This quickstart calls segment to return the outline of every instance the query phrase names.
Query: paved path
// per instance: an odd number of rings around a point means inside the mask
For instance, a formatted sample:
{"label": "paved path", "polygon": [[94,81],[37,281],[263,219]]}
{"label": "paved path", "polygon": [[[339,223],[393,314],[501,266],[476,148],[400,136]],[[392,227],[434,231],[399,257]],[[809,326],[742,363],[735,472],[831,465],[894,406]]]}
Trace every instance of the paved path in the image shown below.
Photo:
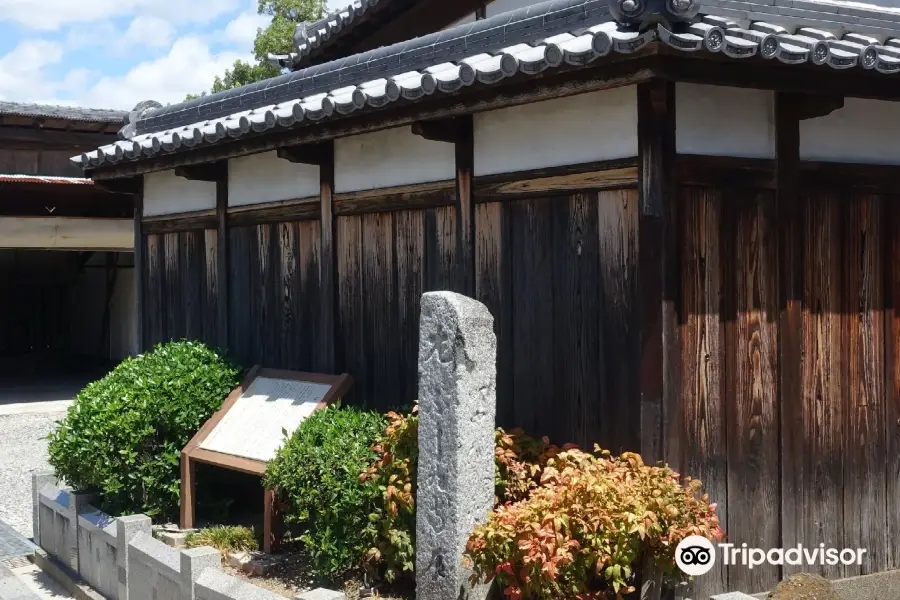
{"label": "paved path", "polygon": [[2,521],[0,519],[0,562],[10,559],[31,555],[36,548],[34,544],[17,531]]}
{"label": "paved path", "polygon": [[59,583],[54,580],[36,566],[32,564],[10,568],[0,563],[0,600],[71,600],[71,597]]}
{"label": "paved path", "polygon": [[47,453],[47,436],[55,426],[56,421],[64,416],[67,404],[56,401],[31,403],[0,404],[0,519],[26,537],[32,537],[32,505],[31,472],[48,470]]}

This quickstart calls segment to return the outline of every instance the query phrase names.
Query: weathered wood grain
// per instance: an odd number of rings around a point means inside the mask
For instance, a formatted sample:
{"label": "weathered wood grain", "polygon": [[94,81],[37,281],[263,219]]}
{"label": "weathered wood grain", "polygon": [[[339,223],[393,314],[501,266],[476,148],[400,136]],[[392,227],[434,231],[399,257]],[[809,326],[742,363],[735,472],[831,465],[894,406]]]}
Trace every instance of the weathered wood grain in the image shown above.
{"label": "weathered wood grain", "polygon": [[155,217],[143,217],[143,222],[144,230],[148,233],[153,233],[162,234],[213,228],[217,227],[217,218],[214,210],[212,211],[200,211],[174,216],[170,215]]}
{"label": "weathered wood grain", "polygon": [[144,301],[143,318],[145,339],[144,344],[145,349],[151,348],[160,341],[162,334],[162,323],[165,319],[164,304],[161,299],[163,279],[160,261],[159,236],[155,235],[144,235],[145,264],[144,285]]}
{"label": "weathered wood grain", "polygon": [[457,138],[455,143],[456,187],[455,191],[457,232],[456,237],[457,244],[456,253],[456,279],[455,288],[459,293],[472,297],[475,293],[474,241],[475,225],[474,162],[474,133],[472,116],[456,119]]}
{"label": "weathered wood grain", "polygon": [[602,397],[609,398],[609,414],[602,415],[602,438],[612,452],[618,453],[624,450],[635,451],[639,449],[639,394],[638,381],[639,329],[635,321],[637,313],[638,213],[638,195],[635,189],[598,192],[598,222],[597,227],[599,272],[599,320],[597,327],[601,345],[598,368],[604,375],[601,392]]}
{"label": "weathered wood grain", "polygon": [[[322,313],[322,295],[320,278],[322,255],[320,222],[307,220],[298,222],[299,236],[299,289],[295,288],[298,297],[292,299],[292,303],[299,304],[301,324],[300,330],[305,333],[298,342],[302,348],[297,355],[304,370],[328,373],[334,368],[334,357],[332,353],[334,333],[329,333],[327,342],[323,340],[320,321]],[[334,311],[333,301],[330,305]]]}
{"label": "weathered wood grain", "polygon": [[420,301],[424,286],[424,210],[409,210],[393,212],[393,222],[395,243],[394,247],[397,297],[398,364],[397,399],[401,405],[411,405],[418,397],[418,341]]}
{"label": "weathered wood grain", "polygon": [[295,199],[263,204],[232,207],[228,208],[229,221],[236,226],[242,226],[255,225],[263,223],[274,223],[287,222],[299,220],[316,219],[320,218],[320,198],[316,197]]}
{"label": "weathered wood grain", "polygon": [[581,171],[576,167],[567,167],[545,174],[535,171],[499,176],[480,177],[476,179],[476,192],[477,202],[492,202],[510,199],[521,199],[526,197],[554,195],[589,190],[602,190],[635,187],[637,183],[637,166],[608,166],[592,164],[589,168],[598,170]]}
{"label": "weathered wood grain", "polygon": [[883,278],[882,201],[880,197],[854,195],[844,200],[845,244],[841,255],[844,265],[844,328],[841,348],[847,364],[846,384],[843,389],[845,395],[846,423],[842,437],[844,445],[843,512],[844,546],[851,548],[866,548],[868,552],[862,564],[845,567],[845,576],[851,576],[881,571],[887,568],[885,453],[887,449],[885,423],[884,291]]}
{"label": "weathered wood grain", "polygon": [[163,237],[165,292],[164,298],[167,306],[165,328],[163,335],[163,340],[182,339],[185,335],[185,315],[181,303],[183,299],[182,282],[180,271],[181,235],[177,233],[165,233]]}
{"label": "weathered wood grain", "polygon": [[553,206],[552,259],[553,325],[552,358],[555,403],[560,422],[557,438],[579,444],[582,448],[592,448],[596,442],[607,448],[611,440],[611,406],[613,399],[601,393],[601,383],[605,378],[600,342],[599,237],[596,233],[598,220],[597,193],[575,194]]}
{"label": "weathered wood grain", "polygon": [[[724,372],[726,360],[721,319],[721,302],[723,282],[721,247],[722,225],[722,194],[714,190],[687,188],[681,194],[681,213],[680,254],[683,310],[680,331],[682,373],[680,407],[683,412],[683,430],[668,435],[679,435],[680,455],[671,454],[665,458],[680,472],[701,480],[712,502],[717,503],[721,523],[728,523],[727,484],[726,407],[723,395]],[[694,594],[699,597],[727,589],[727,570],[720,562],[712,570],[694,583]]]}
{"label": "weathered wood grain", "polygon": [[565,443],[560,438],[566,434],[562,426],[565,418],[552,400],[555,396],[552,360],[548,360],[546,344],[553,344],[553,260],[552,245],[553,204],[566,201],[558,198],[547,198],[517,201],[509,205],[511,254],[517,260],[512,272],[513,313],[512,318],[513,339],[517,340],[513,353],[514,423],[532,432],[542,432],[555,441]]}
{"label": "weathered wood grain", "polygon": [[355,192],[348,192],[336,194],[334,199],[336,214],[340,216],[358,215],[376,212],[384,212],[451,206],[455,205],[455,180],[442,181]]}
{"label": "weathered wood grain", "polygon": [[398,323],[395,274],[392,213],[374,213],[360,217],[363,237],[362,267],[363,279],[366,370],[369,375],[366,388],[367,408],[384,411],[399,404],[395,386],[398,376],[398,366],[399,346],[397,337]]}
{"label": "weathered wood grain", "polygon": [[[777,226],[774,197],[772,193],[728,190],[724,197],[727,215],[723,224],[723,271],[728,275],[723,287],[723,319],[725,330],[724,364],[726,413],[728,522],[723,524],[731,543],[766,549],[779,547],[780,530],[779,417],[777,380],[778,352],[778,297]],[[735,568],[729,569],[729,588],[751,593],[767,591],[779,582],[778,566],[761,565],[753,569]]]}
{"label": "weathered wood grain", "polygon": [[228,301],[228,324],[229,350],[241,364],[254,364],[251,329],[254,325],[254,318],[251,303],[251,298],[255,290],[251,290],[251,258],[256,253],[254,227],[235,227],[228,230],[228,250],[229,254],[227,287]]}
{"label": "weathered wood grain", "polygon": [[497,366],[497,424],[502,427],[509,427],[514,424],[512,308],[510,240],[507,215],[507,205],[497,202],[476,205],[475,255],[476,298],[487,306],[494,318],[494,329],[498,343]]}
{"label": "weathered wood grain", "polygon": [[900,568],[900,214],[895,208],[900,197],[893,196],[885,198],[882,217],[888,228],[884,246],[885,252],[883,267],[886,291],[885,334],[886,376],[885,406],[886,456],[885,464],[886,504],[887,567],[893,569]]}
{"label": "weathered wood grain", "polygon": [[223,338],[221,326],[220,303],[225,303],[227,290],[220,286],[219,273],[219,234],[217,230],[209,229],[203,232],[204,256],[204,263],[202,271],[202,292],[201,296],[204,308],[202,318],[204,339],[209,343],[224,350],[227,346],[227,337]]}
{"label": "weathered wood grain", "polygon": [[337,279],[338,283],[339,313],[338,323],[341,353],[339,364],[339,369],[352,375],[355,384],[346,401],[358,405],[365,405],[368,400],[367,393],[369,377],[365,353],[365,329],[361,217],[356,216],[336,218]]}
{"label": "weathered wood grain", "polygon": [[[843,513],[844,462],[844,439],[847,417],[844,402],[845,371],[842,356],[842,265],[840,247],[842,229],[840,199],[834,194],[817,194],[804,199],[803,309],[802,323],[801,384],[802,409],[799,422],[791,423],[803,443],[797,454],[784,457],[798,482],[793,497],[799,511],[794,518],[793,527],[784,531],[784,543],[788,546],[800,543],[811,548],[823,543],[830,547],[844,548]],[[840,565],[811,569],[831,578],[842,577],[846,570]],[[785,566],[785,572],[810,569]]]}
{"label": "weathered wood grain", "polygon": [[205,265],[203,231],[192,231],[180,234],[182,249],[180,256],[179,275],[181,282],[182,302],[181,307],[184,313],[184,336],[190,340],[203,340],[203,316],[204,308],[203,303],[202,283],[204,279],[202,269]]}
{"label": "weathered wood grain", "polygon": [[457,266],[456,262],[457,242],[457,218],[455,206],[425,209],[425,259],[426,263],[425,281],[426,291],[456,291]]}
{"label": "weathered wood grain", "polygon": [[308,361],[304,351],[308,346],[304,337],[308,337],[301,314],[301,304],[304,299],[300,272],[299,227],[297,222],[284,222],[275,225],[278,236],[277,246],[278,256],[278,320],[279,325],[276,339],[279,345],[279,363],[271,367],[283,369],[302,370]]}

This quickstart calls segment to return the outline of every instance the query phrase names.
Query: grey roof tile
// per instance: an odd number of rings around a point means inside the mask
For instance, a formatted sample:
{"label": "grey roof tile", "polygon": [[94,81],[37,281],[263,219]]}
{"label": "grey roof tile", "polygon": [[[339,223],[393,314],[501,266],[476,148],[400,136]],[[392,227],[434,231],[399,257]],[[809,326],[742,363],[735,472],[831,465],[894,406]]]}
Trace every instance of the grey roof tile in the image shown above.
{"label": "grey roof tile", "polygon": [[129,112],[116,110],[85,108],[0,101],[0,116],[20,116],[40,118],[49,118],[72,121],[118,124],[122,122]]}
{"label": "grey roof tile", "polygon": [[[435,93],[451,94],[475,83],[493,85],[514,74],[534,75],[563,64],[584,66],[611,52],[632,53],[657,40],[681,51],[718,51],[736,60],[757,55],[789,64],[812,63],[838,69],[864,68],[887,74],[900,72],[900,25],[892,25],[900,16],[900,10],[889,11],[891,20],[836,12],[835,5],[803,0],[778,0],[779,5],[733,0],[703,0],[704,11],[693,25],[683,25],[671,31],[660,24],[640,33],[612,23],[608,12],[596,12],[597,0],[554,0],[486,20],[288,74],[231,92],[157,110],[137,122],[137,134],[130,140],[110,144],[72,160],[86,169],[176,151],[181,145],[194,147],[248,134],[299,126],[331,117],[379,108],[402,99],[417,100]],[[751,19],[750,29],[742,29],[733,19]],[[588,20],[586,6],[598,16]],[[883,46],[877,40],[888,38]]]}

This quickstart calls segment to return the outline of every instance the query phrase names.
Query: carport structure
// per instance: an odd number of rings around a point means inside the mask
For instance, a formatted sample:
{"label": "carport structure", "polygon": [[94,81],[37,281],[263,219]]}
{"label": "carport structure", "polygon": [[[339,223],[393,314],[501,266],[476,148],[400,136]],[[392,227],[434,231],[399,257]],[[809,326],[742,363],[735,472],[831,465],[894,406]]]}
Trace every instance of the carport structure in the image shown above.
{"label": "carport structure", "polygon": [[79,170],[68,163],[70,154],[115,140],[115,132],[123,125],[124,112],[0,102],[0,282],[0,385],[17,388],[18,380],[40,373],[42,378],[52,377],[58,370],[82,372],[85,364],[104,364],[133,353],[133,200],[130,194],[109,191],[80,176]]}

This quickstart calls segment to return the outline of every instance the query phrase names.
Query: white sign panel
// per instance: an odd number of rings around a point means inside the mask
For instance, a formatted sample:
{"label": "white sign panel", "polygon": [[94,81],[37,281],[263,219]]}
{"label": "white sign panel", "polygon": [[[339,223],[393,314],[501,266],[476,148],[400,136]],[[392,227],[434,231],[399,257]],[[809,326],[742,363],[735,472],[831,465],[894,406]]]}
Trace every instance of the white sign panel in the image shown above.
{"label": "white sign panel", "polygon": [[258,377],[250,385],[201,444],[202,449],[264,462],[274,459],[278,450],[284,442],[283,428],[290,436],[304,420],[311,415],[317,406],[331,389],[330,385],[293,380]]}

